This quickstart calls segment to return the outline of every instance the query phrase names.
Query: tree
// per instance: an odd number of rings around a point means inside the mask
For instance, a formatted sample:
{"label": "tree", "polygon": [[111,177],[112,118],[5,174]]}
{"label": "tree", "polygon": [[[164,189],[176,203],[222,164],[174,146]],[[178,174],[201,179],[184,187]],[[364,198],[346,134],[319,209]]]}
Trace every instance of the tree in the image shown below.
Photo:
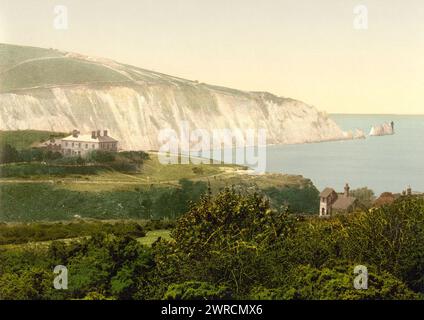
{"label": "tree", "polygon": [[343,250],[347,257],[362,264],[371,264],[376,266],[379,271],[383,270],[392,274],[402,280],[412,288],[423,293],[424,291],[424,200],[416,198],[405,198],[397,201],[391,205],[372,210],[371,212],[357,214],[348,224],[346,230],[346,238],[343,244]]}
{"label": "tree", "polygon": [[361,204],[364,205],[367,209],[371,208],[375,200],[375,195],[373,190],[366,188],[368,187],[365,187],[361,188],[350,191],[351,196],[356,197]]}
{"label": "tree", "polygon": [[271,198],[272,203],[273,207],[288,206],[290,212],[297,213],[305,213],[314,214],[317,212],[317,208],[319,208],[319,192],[314,185],[308,185],[303,187],[294,187],[290,186],[281,188],[271,187],[264,190],[265,195]]}
{"label": "tree", "polygon": [[226,189],[214,197],[209,194],[203,197],[197,205],[192,206],[188,213],[182,216],[178,221],[176,227],[172,232],[173,242],[162,241],[155,246],[156,260],[161,275],[169,277],[175,283],[180,283],[194,279],[218,285],[224,285],[230,288],[235,295],[244,295],[253,283],[266,281],[263,275],[267,273],[267,268],[272,268],[274,264],[265,262],[268,253],[289,233],[292,226],[292,221],[286,211],[276,211],[271,209],[268,201],[257,194],[243,194],[235,192],[234,189]]}
{"label": "tree", "polygon": [[0,146],[0,163],[8,163],[17,162],[20,160],[19,153],[14,147],[9,144],[3,144],[1,145]]}

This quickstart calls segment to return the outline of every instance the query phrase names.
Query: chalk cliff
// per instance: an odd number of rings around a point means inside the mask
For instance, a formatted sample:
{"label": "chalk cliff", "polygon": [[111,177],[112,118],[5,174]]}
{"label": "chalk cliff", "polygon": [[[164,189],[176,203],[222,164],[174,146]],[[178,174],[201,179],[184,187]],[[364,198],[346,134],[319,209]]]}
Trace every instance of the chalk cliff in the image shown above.
{"label": "chalk cliff", "polygon": [[34,129],[68,132],[77,127],[82,132],[89,132],[95,129],[108,129],[111,135],[121,141],[120,146],[125,149],[159,149],[158,134],[161,129],[170,128],[179,131],[179,124],[184,121],[189,124],[191,130],[200,129],[212,130],[221,128],[236,129],[266,129],[268,144],[284,144],[303,143],[356,138],[355,134],[345,132],[328,116],[314,107],[290,98],[281,97],[265,92],[248,92],[201,83],[146,70],[112,61],[49,49],[4,45],[0,45],[0,130],[11,130]]}

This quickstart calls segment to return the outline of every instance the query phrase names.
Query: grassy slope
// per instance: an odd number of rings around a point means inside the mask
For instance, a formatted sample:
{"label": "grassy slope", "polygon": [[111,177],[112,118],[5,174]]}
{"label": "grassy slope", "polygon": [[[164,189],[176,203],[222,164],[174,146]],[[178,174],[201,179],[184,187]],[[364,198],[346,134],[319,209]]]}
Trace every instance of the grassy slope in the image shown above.
{"label": "grassy slope", "polygon": [[52,49],[48,49],[33,47],[21,46],[6,44],[0,44],[0,72],[7,70],[18,64],[28,60],[33,59],[51,57],[62,57],[64,54],[57,50]]}
{"label": "grassy slope", "polygon": [[[252,175],[246,174],[245,168],[234,165],[196,165],[192,164],[164,165],[160,163],[156,153],[150,153],[150,159],[145,162],[141,171],[133,174],[127,174],[114,171],[102,171],[95,174],[69,174],[65,176],[42,174],[35,174],[31,176],[0,178],[0,221],[69,220],[75,215],[101,219],[149,218],[150,212],[142,209],[144,201],[153,201],[154,218],[167,216],[172,218],[172,203],[167,204],[166,214],[161,212],[163,208],[160,205],[162,201],[179,201],[173,198],[172,190],[181,189],[180,179],[189,179],[192,184],[189,194],[198,190],[206,190],[208,181],[214,193],[226,186],[239,185],[265,190],[271,188],[276,188],[278,194],[280,189],[309,187],[314,188],[310,181],[300,176],[284,175],[278,174]],[[0,132],[0,141],[7,141],[18,148],[25,148],[51,136],[51,132],[27,131],[16,131],[14,132]],[[12,167],[21,166],[28,166],[28,164],[9,164],[4,166]],[[284,201],[284,197],[278,201],[279,205]],[[29,164],[37,166],[46,166],[41,164]]]}
{"label": "grassy slope", "polygon": [[0,75],[0,81],[1,85],[0,90],[7,91],[23,88],[29,88],[41,86],[79,84],[96,82],[125,81],[129,79],[115,71],[99,65],[82,61],[77,59],[67,58],[54,58],[56,59],[38,60],[32,61],[21,64],[7,71]]}
{"label": "grassy slope", "polygon": [[86,83],[127,81],[128,78],[116,71],[97,63],[75,58],[65,56],[66,53],[57,50],[4,44],[0,44],[0,91],[7,92],[12,90],[42,86],[57,85],[82,84]]}
{"label": "grassy slope", "polygon": [[51,137],[63,137],[67,135],[66,133],[60,133],[47,131],[27,130],[21,130],[19,131],[0,131],[0,144],[9,144],[19,150],[29,148],[35,144],[47,140]]}

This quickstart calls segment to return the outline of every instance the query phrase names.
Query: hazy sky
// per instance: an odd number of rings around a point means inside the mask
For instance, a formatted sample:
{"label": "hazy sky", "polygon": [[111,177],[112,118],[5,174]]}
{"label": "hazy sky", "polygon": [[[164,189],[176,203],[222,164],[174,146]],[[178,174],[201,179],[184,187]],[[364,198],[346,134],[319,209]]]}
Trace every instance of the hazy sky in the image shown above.
{"label": "hazy sky", "polygon": [[[148,69],[203,82],[247,90],[259,90],[302,100],[328,112],[353,113],[424,113],[424,0],[371,0],[365,1],[343,0],[98,0],[0,0],[0,42],[60,49],[109,58]],[[68,10],[68,30],[53,29],[54,5],[65,5]],[[368,30],[354,29],[354,7],[361,4],[368,8]]]}

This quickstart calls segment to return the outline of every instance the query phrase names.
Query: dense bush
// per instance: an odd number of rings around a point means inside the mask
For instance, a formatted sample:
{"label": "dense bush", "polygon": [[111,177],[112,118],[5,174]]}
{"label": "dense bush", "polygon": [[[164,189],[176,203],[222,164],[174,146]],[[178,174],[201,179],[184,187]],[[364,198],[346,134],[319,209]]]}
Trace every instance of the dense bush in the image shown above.
{"label": "dense bush", "polygon": [[140,166],[145,162],[143,161],[148,160],[150,159],[149,154],[143,151],[124,151],[119,153],[119,156],[130,160],[130,161],[138,166]]}
{"label": "dense bush", "polygon": [[19,152],[13,147],[9,144],[0,144],[0,163],[9,163],[16,162],[20,160]]}
{"label": "dense bush", "polygon": [[34,148],[18,150],[9,144],[0,144],[0,164],[19,162],[46,161],[51,161],[56,160],[62,158],[62,154],[59,152],[41,148]]}
{"label": "dense bush", "polygon": [[112,234],[119,235],[126,235],[136,237],[141,237],[145,236],[145,232],[142,226],[136,222],[120,222],[112,223],[90,222],[78,221],[80,222],[62,223],[42,223],[20,224],[7,225],[7,224],[0,225],[0,245],[5,244],[16,244],[49,240],[73,238],[76,237],[88,236],[94,233],[102,231]]}
{"label": "dense bush", "polygon": [[[404,198],[392,206],[366,213],[341,216],[326,221],[319,218],[295,221],[286,214],[279,215],[255,195],[242,196],[228,190],[214,198],[204,199],[179,220],[172,234],[174,241],[170,243],[163,240],[155,246],[158,274],[177,284],[195,280],[229,288],[233,298],[294,299],[421,299],[424,291],[422,285],[424,261],[423,231],[424,203],[423,199]],[[369,271],[369,290],[357,290],[353,288],[354,270],[355,265],[366,265]],[[171,283],[167,290],[175,291]]]}
{"label": "dense bush", "polygon": [[13,177],[20,177],[43,176],[56,176],[63,177],[69,175],[75,174],[84,175],[94,175],[102,172],[111,170],[109,167],[97,165],[90,166],[76,165],[53,165],[42,163],[18,163],[5,166],[0,166],[0,177],[8,178]]}
{"label": "dense bush", "polygon": [[223,286],[216,287],[215,285],[209,283],[194,281],[190,281],[180,284],[174,284],[169,286],[163,298],[166,300],[216,300],[229,299],[231,296],[231,292],[227,287]]}
{"label": "dense bush", "polygon": [[116,158],[116,152],[112,152],[100,150],[92,150],[88,155],[87,160],[90,162],[102,163],[106,163],[113,162]]}
{"label": "dense bush", "polygon": [[199,204],[191,208],[188,213],[180,218],[175,228],[172,232],[173,242],[163,241],[156,246],[157,253],[156,260],[159,266],[158,271],[161,276],[178,282],[187,281],[194,279],[214,284],[229,287],[235,295],[242,295],[248,292],[250,287],[256,283],[264,283],[263,275],[258,270],[266,273],[270,265],[264,264],[264,257],[284,239],[294,223],[284,211],[275,211],[271,209],[268,202],[256,194],[247,196],[237,193],[230,189],[227,189],[214,198],[209,195],[202,198]]}
{"label": "dense bush", "polygon": [[[151,248],[145,247],[128,235],[142,231],[138,226],[132,225],[105,226],[100,234],[96,232],[86,238],[71,242],[54,241],[47,250],[0,250],[0,298],[23,299],[268,299],[422,299],[424,292],[423,284],[424,256],[424,200],[412,197],[401,198],[392,205],[366,212],[347,215],[324,220],[318,218],[300,219],[292,215],[286,209],[277,211],[271,208],[270,203],[256,193],[242,193],[227,189],[217,195],[206,194],[197,204],[192,204],[188,212],[179,219],[171,234],[173,239],[156,241]],[[66,265],[72,277],[67,291],[52,290],[52,267],[59,264]],[[368,290],[356,290],[353,285],[354,269],[359,264],[368,268]]]}
{"label": "dense bush", "polygon": [[[19,260],[14,253],[9,251],[1,252],[3,259],[0,260],[0,299],[87,299],[110,298],[128,299],[136,292],[138,287],[143,285],[145,279],[154,266],[151,250],[138,244],[136,240],[126,236],[117,236],[98,232],[87,239],[68,244],[53,242],[48,251],[36,251],[31,259],[26,257],[27,253],[19,253]],[[51,271],[57,265],[66,265],[72,278],[69,282],[68,290],[54,290],[52,284],[54,275]]]}
{"label": "dense bush", "polygon": [[143,219],[159,219],[166,218],[175,219],[188,210],[191,202],[196,202],[207,188],[206,182],[192,182],[188,180],[180,180],[180,187],[168,187],[118,191],[84,192],[70,190],[58,187],[52,184],[40,183],[0,184],[0,221],[30,221],[45,220],[52,221],[73,219],[74,215],[79,215],[84,218],[107,219],[124,219],[128,218]]}
{"label": "dense bush", "polygon": [[417,291],[424,292],[424,200],[412,197],[405,197],[391,205],[376,209],[368,213],[362,213],[358,214],[347,224],[346,233],[347,238],[343,245],[346,257],[355,261],[364,261],[377,267],[377,270],[385,270],[406,282],[410,287]]}
{"label": "dense bush", "polygon": [[319,192],[314,185],[308,185],[303,187],[294,187],[276,188],[274,187],[268,188],[263,191],[265,195],[272,199],[272,206],[277,207],[286,206],[290,212],[302,214],[303,213],[312,214],[316,214],[317,210],[319,207]]}
{"label": "dense bush", "polygon": [[0,145],[0,164],[4,164],[0,168],[0,177],[24,177],[41,175],[60,176],[71,174],[93,175],[103,171],[109,171],[114,170],[120,172],[133,173],[138,171],[145,160],[149,159],[148,154],[142,151],[135,151],[118,153],[100,150],[95,150],[89,153],[87,157],[73,156],[65,157],[59,152],[41,148],[36,148],[17,150],[8,144]]}
{"label": "dense bush", "polygon": [[368,274],[368,290],[358,290],[354,288],[352,279],[354,266],[349,266],[345,268],[328,268],[316,269],[308,265],[304,266],[300,265],[289,271],[286,279],[280,288],[269,289],[260,287],[253,288],[249,298],[261,300],[362,300],[371,300],[394,299],[404,300],[407,299],[419,299],[420,295],[415,293],[399,280],[389,273],[383,271],[378,275],[372,272]]}

